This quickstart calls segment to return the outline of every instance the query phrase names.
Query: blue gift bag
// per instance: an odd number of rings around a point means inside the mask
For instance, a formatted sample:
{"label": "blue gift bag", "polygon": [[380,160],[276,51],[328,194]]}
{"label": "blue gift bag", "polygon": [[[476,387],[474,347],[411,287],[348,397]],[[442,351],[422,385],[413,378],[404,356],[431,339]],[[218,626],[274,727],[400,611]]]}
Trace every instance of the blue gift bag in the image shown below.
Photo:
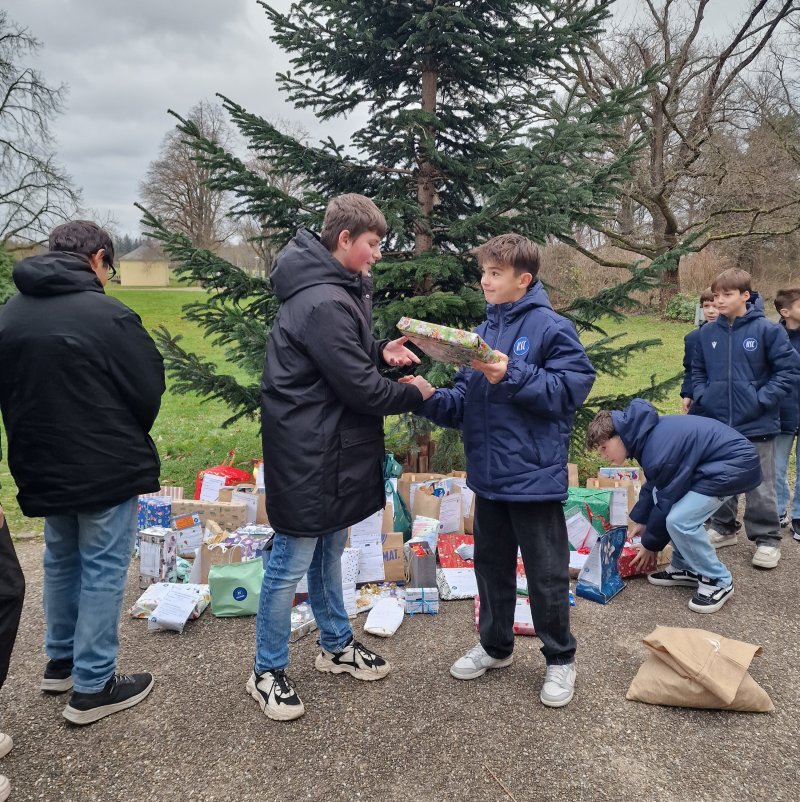
{"label": "blue gift bag", "polygon": [[626,527],[617,527],[609,530],[598,537],[579,575],[576,586],[576,595],[604,605],[625,587],[625,583],[620,576],[617,563],[626,539]]}

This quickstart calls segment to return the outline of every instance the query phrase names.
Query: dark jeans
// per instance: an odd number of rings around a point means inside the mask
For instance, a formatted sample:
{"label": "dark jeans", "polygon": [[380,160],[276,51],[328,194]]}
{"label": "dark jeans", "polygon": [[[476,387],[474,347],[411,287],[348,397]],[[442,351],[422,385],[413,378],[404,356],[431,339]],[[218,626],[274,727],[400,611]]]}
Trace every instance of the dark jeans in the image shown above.
{"label": "dark jeans", "polygon": [[11,654],[15,641],[22,611],[25,588],[24,576],[20,567],[7,525],[5,520],[0,530],[0,688],[4,683],[8,673]]}
{"label": "dark jeans", "polygon": [[499,660],[511,654],[514,646],[513,623],[516,600],[516,567],[518,546],[521,551],[526,573],[533,621],[536,633],[542,642],[541,650],[548,664],[565,664],[573,661],[576,647],[569,625],[569,548],[562,502],[516,502],[492,501],[477,496],[475,518],[475,569],[480,599],[480,642],[486,652]]}

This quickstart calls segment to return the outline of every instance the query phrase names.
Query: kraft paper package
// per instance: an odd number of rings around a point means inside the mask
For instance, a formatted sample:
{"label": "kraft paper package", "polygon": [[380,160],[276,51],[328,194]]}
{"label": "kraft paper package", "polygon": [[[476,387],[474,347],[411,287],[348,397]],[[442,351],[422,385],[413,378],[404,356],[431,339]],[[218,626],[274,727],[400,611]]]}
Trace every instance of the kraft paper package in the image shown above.
{"label": "kraft paper package", "polygon": [[772,712],[775,708],[769,696],[748,673],[753,658],[762,654],[762,647],[725,638],[715,633],[698,629],[659,626],[642,641],[651,653],[636,675],[626,695],[626,699],[657,705],[750,712]]}

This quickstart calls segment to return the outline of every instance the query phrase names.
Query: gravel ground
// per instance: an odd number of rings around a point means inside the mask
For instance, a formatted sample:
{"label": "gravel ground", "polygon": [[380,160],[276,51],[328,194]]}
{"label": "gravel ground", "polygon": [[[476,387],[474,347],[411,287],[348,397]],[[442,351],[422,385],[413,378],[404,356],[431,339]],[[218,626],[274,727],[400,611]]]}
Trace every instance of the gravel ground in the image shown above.
{"label": "gravel ground", "polygon": [[[290,672],[307,707],[306,716],[291,723],[270,722],[244,690],[254,649],[254,619],[215,619],[208,611],[181,634],[147,632],[145,622],[122,617],[120,670],[152,670],[157,680],[151,696],[139,706],[82,729],[67,724],[60,714],[67,697],[45,697],[37,690],[43,655],[41,542],[20,543],[18,549],[28,583],[28,596],[9,678],[0,695],[0,729],[13,735],[16,748],[0,765],[13,784],[11,802],[30,800],[120,802],[173,800],[259,802],[278,800],[468,802],[625,799],[706,802],[746,799],[795,802],[800,796],[797,729],[800,650],[796,585],[800,545],[785,537],[782,563],[774,572],[750,568],[750,549],[745,542],[721,552],[734,573],[736,596],[717,614],[703,617],[688,610],[689,589],[658,589],[637,578],[606,607],[581,599],[573,610],[573,630],[578,640],[578,687],[572,704],[560,710],[546,709],[537,699],[545,667],[535,639],[518,637],[513,666],[468,683],[450,678],[448,665],[476,642],[471,602],[443,602],[440,615],[408,617],[394,637],[385,641],[365,635],[362,640],[391,660],[395,671],[383,682],[361,683],[348,676],[321,675],[312,667],[317,645],[311,635],[292,646]],[[627,687],[646,655],[640,639],[658,625],[701,627],[763,646],[764,655],[755,660],[750,672],[774,699],[776,713],[755,715],[654,707],[624,700]],[[138,595],[133,567],[125,600],[128,606]],[[361,638],[365,615],[360,615],[354,629]]]}

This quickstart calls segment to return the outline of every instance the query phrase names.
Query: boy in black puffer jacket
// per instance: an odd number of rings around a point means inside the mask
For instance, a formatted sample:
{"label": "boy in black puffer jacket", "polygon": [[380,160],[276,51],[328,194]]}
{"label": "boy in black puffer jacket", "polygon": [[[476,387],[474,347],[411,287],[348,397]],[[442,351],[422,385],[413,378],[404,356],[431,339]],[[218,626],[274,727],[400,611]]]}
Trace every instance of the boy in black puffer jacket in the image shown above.
{"label": "boy in black puffer jacket", "polygon": [[[747,538],[757,545],[751,564],[767,570],[776,567],[780,559],[780,531],[775,486],[775,438],[780,432],[780,405],[800,379],[800,355],[793,349],[784,328],[767,320],[751,287],[751,275],[736,267],[720,273],[711,285],[720,315],[716,322],[702,327],[692,369],[694,413],[717,419],[740,432],[754,444],[759,454],[763,482],[747,494],[744,521]],[[739,525],[736,519],[738,498],[734,497],[716,512],[709,522],[709,538],[716,548],[736,543]]]}

